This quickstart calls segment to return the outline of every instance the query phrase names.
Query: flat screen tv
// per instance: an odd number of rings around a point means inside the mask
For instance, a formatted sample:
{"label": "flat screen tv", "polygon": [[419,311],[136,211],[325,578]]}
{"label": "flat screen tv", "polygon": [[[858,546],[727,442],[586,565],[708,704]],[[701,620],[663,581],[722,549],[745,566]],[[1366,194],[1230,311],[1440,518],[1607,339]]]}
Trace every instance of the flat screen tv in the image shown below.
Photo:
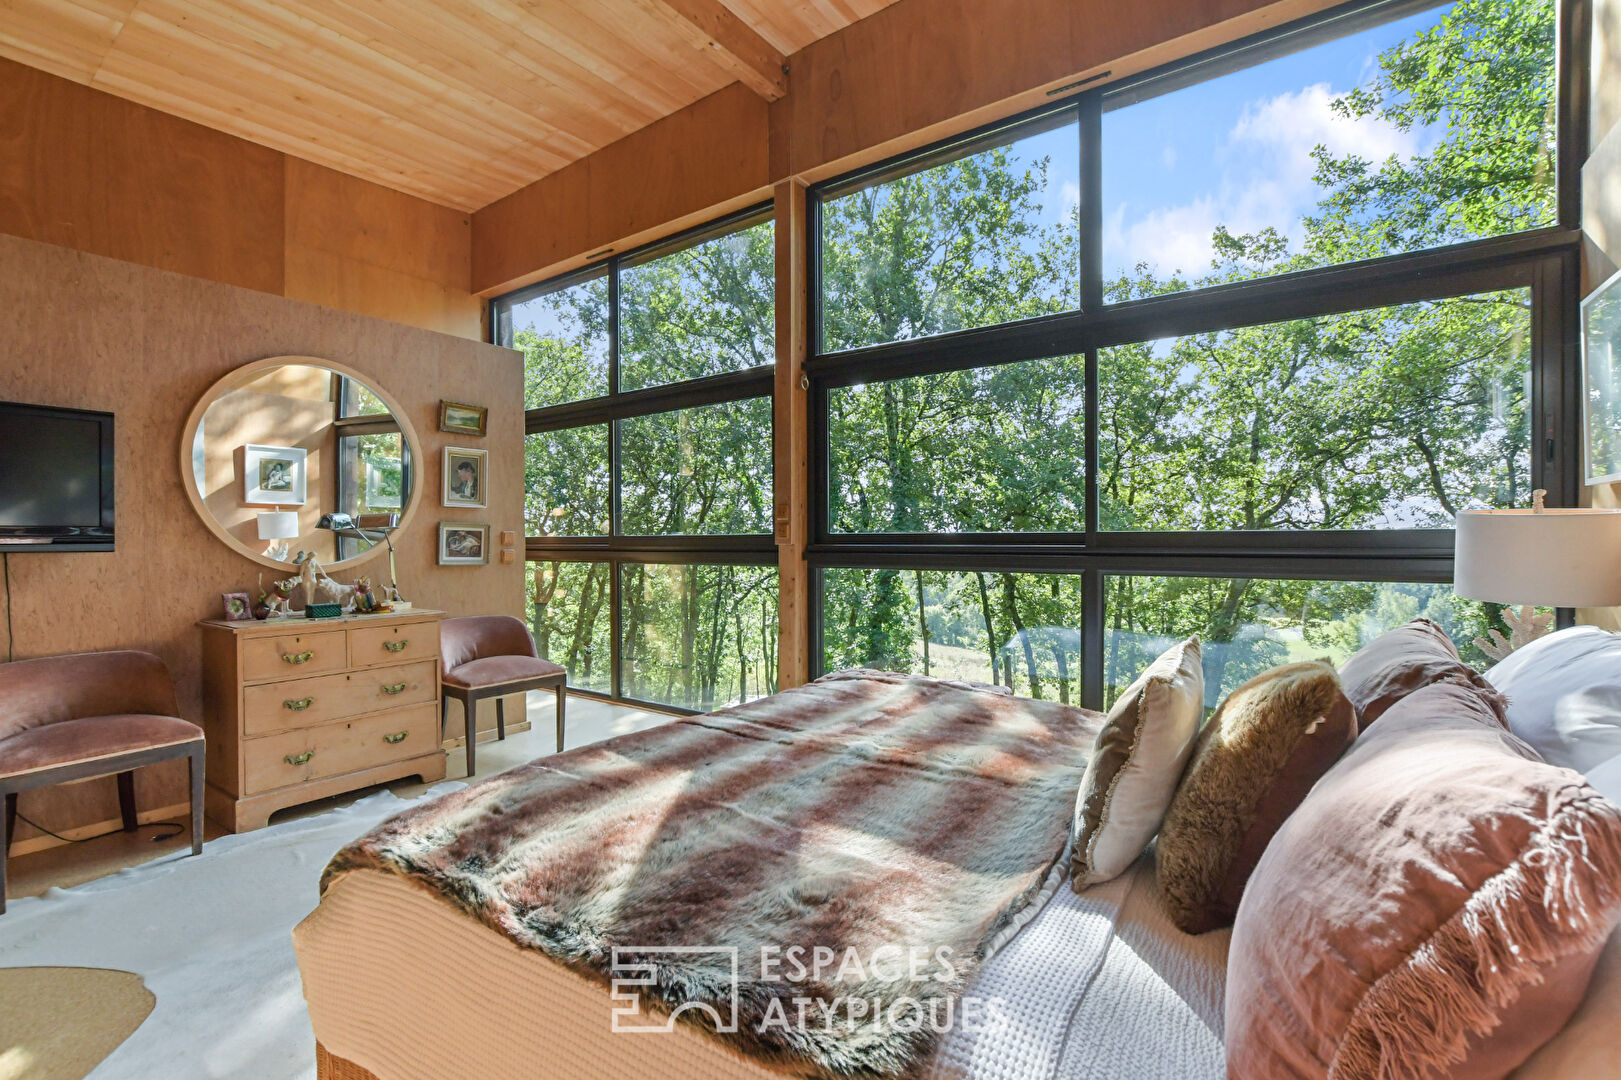
{"label": "flat screen tv", "polygon": [[0,551],[106,551],[114,548],[114,416],[109,413],[0,402]]}

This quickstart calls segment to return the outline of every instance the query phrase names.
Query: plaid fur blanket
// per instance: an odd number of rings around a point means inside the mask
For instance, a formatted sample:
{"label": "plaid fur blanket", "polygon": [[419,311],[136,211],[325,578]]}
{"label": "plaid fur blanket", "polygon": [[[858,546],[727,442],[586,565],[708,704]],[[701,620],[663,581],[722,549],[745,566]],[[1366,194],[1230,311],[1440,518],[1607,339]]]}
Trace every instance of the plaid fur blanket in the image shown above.
{"label": "plaid fur blanket", "polygon": [[[1101,718],[1079,709],[931,679],[851,670],[754,702],[543,758],[401,814],[337,853],[322,877],[323,890],[341,874],[360,868],[399,873],[520,944],[606,983],[640,973],[647,1012],[699,1025],[747,1055],[812,1075],[898,1077],[915,1070],[954,1023],[995,1023],[995,1004],[964,1001],[963,991],[998,932],[1010,927],[1061,864],[1078,787]],[[704,952],[668,953],[669,946],[702,947]]]}

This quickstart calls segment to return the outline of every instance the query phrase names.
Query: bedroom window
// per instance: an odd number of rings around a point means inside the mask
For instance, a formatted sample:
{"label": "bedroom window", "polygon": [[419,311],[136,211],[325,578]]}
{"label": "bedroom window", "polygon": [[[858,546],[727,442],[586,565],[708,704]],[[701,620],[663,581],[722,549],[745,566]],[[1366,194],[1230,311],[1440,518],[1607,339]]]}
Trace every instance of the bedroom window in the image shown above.
{"label": "bedroom window", "polygon": [[526,379],[526,505],[531,623],[543,655],[568,669],[571,689],[682,710],[706,710],[772,692],[776,686],[776,556],[771,531],[775,235],[769,208],[760,208],[492,302],[492,323],[499,343],[524,351]]}
{"label": "bedroom window", "polygon": [[[1497,608],[1452,597],[1452,518],[1459,508],[1523,506],[1538,486],[1559,506],[1580,496],[1575,298],[1579,268],[1573,96],[1556,54],[1578,38],[1571,6],[1548,0],[1457,0],[1447,4],[1356,2],[1168,67],[1096,86],[1038,113],[813,188],[810,390],[813,663],[821,669],[868,664],[950,673],[1101,708],[1159,638],[1198,632],[1212,642],[1213,687],[1267,658],[1345,654],[1378,629],[1423,613],[1443,623],[1473,661],[1472,637],[1498,622]],[[1062,643],[1066,678],[1057,680],[1053,642]]]}

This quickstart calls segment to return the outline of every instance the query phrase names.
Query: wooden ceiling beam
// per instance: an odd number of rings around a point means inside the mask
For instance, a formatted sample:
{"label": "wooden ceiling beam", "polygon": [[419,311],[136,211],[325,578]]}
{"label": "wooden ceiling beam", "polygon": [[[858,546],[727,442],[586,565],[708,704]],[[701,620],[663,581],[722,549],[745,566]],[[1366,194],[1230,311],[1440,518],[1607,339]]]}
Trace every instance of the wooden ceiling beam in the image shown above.
{"label": "wooden ceiling beam", "polygon": [[713,58],[766,101],[775,101],[787,95],[787,58],[720,0],[656,0],[657,4],[673,14],[675,25],[696,47],[710,51]]}

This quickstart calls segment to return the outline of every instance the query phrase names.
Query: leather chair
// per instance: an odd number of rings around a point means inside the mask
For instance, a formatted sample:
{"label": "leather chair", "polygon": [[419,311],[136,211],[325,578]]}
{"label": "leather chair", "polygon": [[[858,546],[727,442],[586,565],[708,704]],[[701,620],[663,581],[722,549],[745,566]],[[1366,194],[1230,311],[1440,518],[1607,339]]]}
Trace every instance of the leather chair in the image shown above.
{"label": "leather chair", "polygon": [[0,664],[0,793],[5,795],[4,833],[0,835],[0,913],[4,913],[5,863],[14,830],[18,792],[79,779],[117,773],[123,831],[137,828],[133,769],[171,758],[188,757],[190,772],[192,854],[201,854],[203,826],[204,734],[199,726],[179,718],[174,687],[164,662],[152,654],[135,651],[111,651],[39,658]]}
{"label": "leather chair", "polygon": [[448,722],[448,703],[453,698],[462,701],[465,713],[466,765],[468,778],[474,775],[477,703],[489,697],[496,697],[498,739],[505,739],[503,696],[535,689],[553,689],[556,694],[556,751],[563,751],[567,672],[561,666],[539,658],[535,642],[526,624],[512,616],[494,615],[446,619],[441,622],[442,681],[443,685],[441,737]]}

